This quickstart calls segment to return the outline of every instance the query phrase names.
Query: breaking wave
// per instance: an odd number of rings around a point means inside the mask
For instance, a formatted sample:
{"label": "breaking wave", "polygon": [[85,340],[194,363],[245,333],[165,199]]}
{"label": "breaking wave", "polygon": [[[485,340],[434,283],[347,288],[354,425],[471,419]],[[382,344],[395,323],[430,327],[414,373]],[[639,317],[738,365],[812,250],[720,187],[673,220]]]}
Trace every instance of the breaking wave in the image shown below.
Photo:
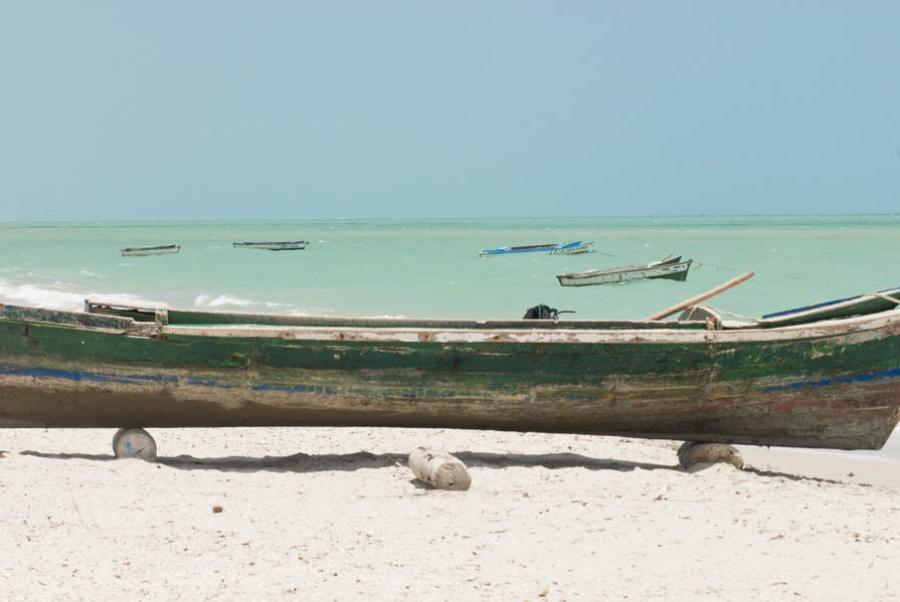
{"label": "breaking wave", "polygon": [[165,303],[148,299],[135,295],[124,293],[100,293],[88,291],[77,291],[61,287],[43,286],[32,284],[12,284],[0,278],[0,303],[73,311],[84,311],[84,299],[100,300],[114,304],[160,307],[168,307]]}
{"label": "breaking wave", "polygon": [[200,309],[218,309],[239,308],[246,309],[260,313],[276,313],[299,316],[320,315],[324,312],[319,311],[315,314],[311,314],[295,305],[273,301],[266,301],[260,302],[247,299],[231,294],[224,293],[219,295],[205,294],[199,294],[194,298],[193,307]]}
{"label": "breaking wave", "polygon": [[[173,307],[184,307],[182,303],[174,302],[169,303],[140,296],[135,294],[98,292],[61,282],[51,284],[13,283],[0,278],[0,303],[5,304],[73,311],[83,311],[85,299],[107,302],[111,304],[169,308]],[[193,301],[193,307],[197,309],[242,310],[260,313],[275,313],[298,316],[326,315],[332,312],[326,308],[315,308],[311,310],[287,303],[272,301],[257,302],[235,295],[224,293],[219,295],[203,294],[196,295]]]}
{"label": "breaking wave", "polygon": [[206,307],[215,308],[231,306],[242,307],[247,307],[260,304],[253,301],[245,299],[232,295],[226,294],[222,294],[215,296],[204,294],[200,294],[194,299],[194,307]]}

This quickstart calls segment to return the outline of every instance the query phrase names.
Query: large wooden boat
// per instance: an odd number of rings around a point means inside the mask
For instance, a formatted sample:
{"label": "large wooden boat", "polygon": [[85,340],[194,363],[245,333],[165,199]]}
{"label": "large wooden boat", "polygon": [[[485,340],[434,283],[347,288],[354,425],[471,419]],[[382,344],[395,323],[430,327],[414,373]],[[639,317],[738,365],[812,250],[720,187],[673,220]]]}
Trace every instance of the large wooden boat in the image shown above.
{"label": "large wooden boat", "polygon": [[271,242],[234,242],[233,245],[236,248],[277,251],[298,250],[305,250],[310,243],[307,241],[273,241]]}
{"label": "large wooden boat", "polygon": [[[882,447],[900,417],[900,311],[860,309],[857,316],[784,326],[731,323],[704,309],[702,319],[663,322],[518,320],[496,321],[292,317],[137,308],[88,301],[85,313],[0,305],[0,427],[123,427],[325,426],[430,427],[578,433],[768,445],[854,449]],[[898,290],[881,296],[900,300]]]}
{"label": "large wooden boat", "polygon": [[179,253],[181,248],[180,245],[174,244],[163,245],[144,247],[131,247],[120,249],[121,256],[143,256],[169,254],[175,254]]}
{"label": "large wooden boat", "polygon": [[682,257],[678,256],[664,259],[659,261],[645,264],[636,264],[600,270],[601,269],[572,273],[558,274],[557,278],[561,286],[587,286],[620,283],[646,279],[666,279],[680,281],[685,281],[693,260],[681,261]]}

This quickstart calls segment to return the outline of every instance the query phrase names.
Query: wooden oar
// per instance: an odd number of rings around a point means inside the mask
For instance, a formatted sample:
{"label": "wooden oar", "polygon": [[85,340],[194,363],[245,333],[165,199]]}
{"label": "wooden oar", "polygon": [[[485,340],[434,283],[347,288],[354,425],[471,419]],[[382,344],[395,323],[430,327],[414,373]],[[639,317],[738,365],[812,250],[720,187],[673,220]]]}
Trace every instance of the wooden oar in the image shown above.
{"label": "wooden oar", "polygon": [[650,321],[661,320],[679,311],[687,308],[721,293],[742,283],[754,276],[754,272],[746,272],[708,291],[684,301],[664,310],[645,318],[645,320]]}

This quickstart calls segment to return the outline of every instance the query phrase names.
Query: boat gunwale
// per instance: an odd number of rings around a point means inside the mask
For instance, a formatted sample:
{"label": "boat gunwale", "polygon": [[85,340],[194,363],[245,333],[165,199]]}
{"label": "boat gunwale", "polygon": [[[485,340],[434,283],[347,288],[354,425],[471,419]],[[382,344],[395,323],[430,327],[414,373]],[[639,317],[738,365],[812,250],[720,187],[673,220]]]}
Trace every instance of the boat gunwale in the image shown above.
{"label": "boat gunwale", "polygon": [[[691,328],[671,328],[672,322],[652,323],[659,328],[620,328],[575,329],[565,327],[574,322],[587,323],[591,321],[514,320],[506,321],[521,324],[523,328],[470,328],[454,327],[446,321],[429,326],[426,320],[415,320],[418,325],[402,324],[378,326],[328,325],[203,324],[179,325],[135,320],[131,318],[94,313],[21,307],[0,304],[0,323],[41,324],[64,329],[146,337],[184,336],[202,337],[391,342],[484,343],[540,344],[547,343],[573,343],[577,344],[616,343],[655,344],[689,343],[693,344],[798,341],[891,330],[890,335],[900,334],[900,308],[855,317],[830,319],[812,323],[772,327],[764,327],[754,324],[721,329]],[[648,325],[647,320],[621,321],[620,324]],[[542,327],[527,328],[535,322],[541,323]],[[95,318],[100,318],[97,324],[89,324]]]}
{"label": "boat gunwale", "polygon": [[[763,327],[776,328],[778,324],[802,320],[820,313],[839,311],[869,302],[900,294],[900,286],[893,289],[889,289],[875,293],[864,293],[856,296],[791,310],[768,314],[758,319],[758,323]],[[900,310],[900,300],[897,300],[896,308]],[[889,309],[887,311],[895,311]]]}
{"label": "boat gunwale", "polygon": [[[504,329],[416,328],[305,326],[227,325],[165,325],[160,327],[160,335],[236,338],[261,338],[295,340],[399,342],[548,344],[557,343],[584,344],[630,343],[635,344],[707,344],[784,342],[810,340],[858,334],[873,334],[895,327],[900,331],[900,310],[890,310],[869,315],[773,328],[743,327],[718,330],[661,328],[657,329],[614,329],[580,330],[564,328],[565,323],[556,322],[562,327],[548,330],[534,329]],[[631,321],[638,324],[646,321]]]}

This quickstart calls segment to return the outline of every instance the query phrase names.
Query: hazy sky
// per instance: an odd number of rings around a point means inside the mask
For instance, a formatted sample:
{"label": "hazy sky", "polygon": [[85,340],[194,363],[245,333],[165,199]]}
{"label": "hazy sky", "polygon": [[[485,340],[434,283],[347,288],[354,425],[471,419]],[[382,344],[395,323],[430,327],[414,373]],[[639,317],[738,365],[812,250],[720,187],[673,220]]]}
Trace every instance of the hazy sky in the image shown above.
{"label": "hazy sky", "polygon": [[344,2],[336,1],[0,2],[0,220],[506,216],[635,214],[900,212],[900,2],[553,1]]}

